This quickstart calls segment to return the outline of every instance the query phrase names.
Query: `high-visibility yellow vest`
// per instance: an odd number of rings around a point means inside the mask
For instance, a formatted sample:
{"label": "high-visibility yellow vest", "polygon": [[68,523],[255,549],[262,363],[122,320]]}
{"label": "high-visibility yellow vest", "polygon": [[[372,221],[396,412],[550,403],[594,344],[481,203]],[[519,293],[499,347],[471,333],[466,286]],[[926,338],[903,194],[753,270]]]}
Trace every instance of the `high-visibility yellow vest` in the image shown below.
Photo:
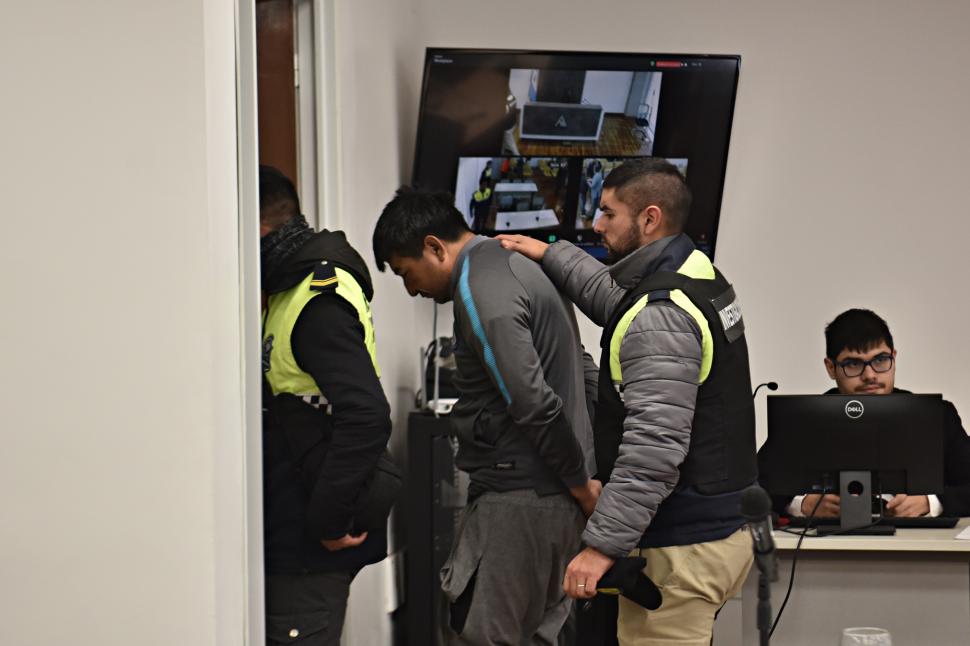
{"label": "high-visibility yellow vest", "polygon": [[[714,356],[714,345],[709,323],[699,308],[680,289],[670,290],[670,300],[687,312],[696,322],[701,332],[702,356],[699,384],[703,384],[710,372]],[[623,384],[620,360],[620,348],[627,331],[635,317],[649,302],[649,294],[645,294],[621,317],[611,337],[609,358],[611,379],[616,386]],[[715,276],[714,267],[707,256],[699,250],[694,250],[676,271],[691,278],[713,280]]]}
{"label": "high-visibility yellow vest", "polygon": [[263,368],[265,376],[274,394],[287,393],[306,398],[315,397],[324,399],[312,402],[326,404],[326,398],[312,377],[300,368],[294,356],[291,343],[292,331],[301,312],[310,300],[330,290],[353,306],[364,329],[364,342],[376,373],[381,376],[377,361],[375,334],[370,306],[362,288],[352,274],[323,260],[317,270],[293,288],[270,296],[264,314],[263,339]]}
{"label": "high-visibility yellow vest", "polygon": [[484,192],[480,191],[476,191],[473,195],[473,199],[477,202],[481,202],[487,200],[491,196],[492,192],[491,188],[486,188]]}

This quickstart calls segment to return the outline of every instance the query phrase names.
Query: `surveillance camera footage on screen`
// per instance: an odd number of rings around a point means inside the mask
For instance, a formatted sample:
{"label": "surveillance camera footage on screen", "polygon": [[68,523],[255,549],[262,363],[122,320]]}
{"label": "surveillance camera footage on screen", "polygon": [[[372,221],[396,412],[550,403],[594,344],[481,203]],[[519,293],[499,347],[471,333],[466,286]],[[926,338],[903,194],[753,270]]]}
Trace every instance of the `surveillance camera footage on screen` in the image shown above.
{"label": "surveillance camera footage on screen", "polygon": [[600,259],[606,254],[594,229],[603,185],[611,170],[628,159],[650,156],[664,157],[684,173],[694,198],[686,229],[699,248],[713,258],[740,61],[738,56],[596,53],[445,49],[427,50],[412,183],[422,188],[449,191],[472,230],[482,234],[521,233],[547,241],[570,240]]}

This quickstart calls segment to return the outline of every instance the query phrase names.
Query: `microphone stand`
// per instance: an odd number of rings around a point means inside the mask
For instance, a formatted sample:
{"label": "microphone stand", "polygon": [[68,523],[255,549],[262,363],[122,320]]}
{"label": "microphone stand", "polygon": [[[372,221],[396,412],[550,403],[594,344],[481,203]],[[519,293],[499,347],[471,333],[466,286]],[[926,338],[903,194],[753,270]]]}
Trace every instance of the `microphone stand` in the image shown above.
{"label": "microphone stand", "polygon": [[778,579],[778,571],[774,544],[771,534],[771,498],[760,486],[752,485],[743,492],[741,503],[741,512],[747,522],[752,535],[752,546],[754,561],[758,571],[758,592],[757,623],[761,646],[768,646],[772,628],[772,612],[770,600],[770,584]]}
{"label": "microphone stand", "polygon": [[769,644],[772,621],[772,612],[770,598],[770,583],[772,579],[771,574],[772,569],[769,559],[773,558],[773,554],[761,554],[755,551],[755,562],[759,573],[758,582],[757,626],[759,632],[760,646],[768,646]]}

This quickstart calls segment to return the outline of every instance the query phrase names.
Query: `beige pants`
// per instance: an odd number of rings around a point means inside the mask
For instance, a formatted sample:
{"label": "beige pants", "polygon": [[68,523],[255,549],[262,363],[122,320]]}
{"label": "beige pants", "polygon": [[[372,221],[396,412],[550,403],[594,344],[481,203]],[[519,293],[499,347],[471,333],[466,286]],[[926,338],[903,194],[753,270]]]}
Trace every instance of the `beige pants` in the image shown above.
{"label": "beige pants", "polygon": [[661,607],[653,611],[649,611],[623,597],[619,597],[618,641],[623,646],[709,646],[712,636],[715,614],[726,601],[738,594],[752,564],[752,540],[746,529],[741,529],[725,539],[692,545],[634,550],[630,555],[646,557],[645,573],[660,589],[664,598]]}

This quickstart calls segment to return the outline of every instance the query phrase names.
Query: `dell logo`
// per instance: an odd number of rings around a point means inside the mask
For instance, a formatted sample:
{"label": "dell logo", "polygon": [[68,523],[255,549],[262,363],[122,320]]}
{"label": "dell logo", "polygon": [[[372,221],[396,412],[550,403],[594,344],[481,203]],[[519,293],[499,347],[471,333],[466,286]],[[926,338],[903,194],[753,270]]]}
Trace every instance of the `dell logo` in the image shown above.
{"label": "dell logo", "polygon": [[864,406],[859,400],[852,400],[845,404],[845,412],[848,417],[852,419],[858,419],[864,414]]}
{"label": "dell logo", "polygon": [[561,128],[567,128],[567,123],[564,115],[560,115],[556,122],[555,121],[555,126]]}

